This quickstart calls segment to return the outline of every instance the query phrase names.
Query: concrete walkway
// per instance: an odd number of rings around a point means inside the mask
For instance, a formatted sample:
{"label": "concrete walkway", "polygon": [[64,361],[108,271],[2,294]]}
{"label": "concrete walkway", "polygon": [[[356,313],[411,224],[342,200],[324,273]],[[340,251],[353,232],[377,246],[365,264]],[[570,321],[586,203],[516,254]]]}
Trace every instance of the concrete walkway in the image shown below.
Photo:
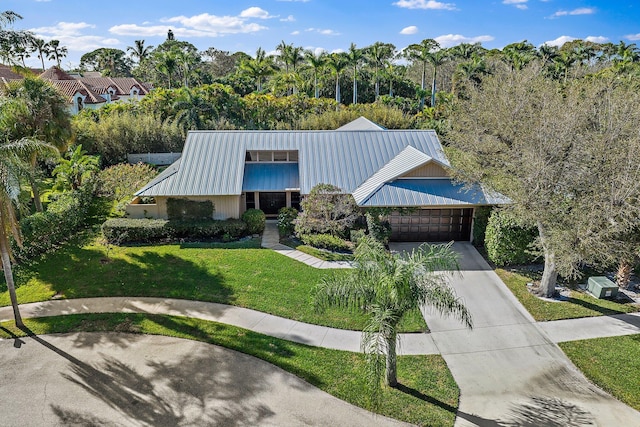
{"label": "concrete walkway", "polygon": [[[144,297],[101,297],[46,301],[20,305],[22,318],[32,318],[85,313],[143,313],[181,316],[217,322],[236,326],[267,335],[303,344],[346,351],[359,352],[362,332],[338,329],[304,323],[245,308],[214,303],[187,300]],[[424,354],[438,354],[430,334],[413,333],[411,334],[400,334],[398,349],[399,354],[409,355]],[[0,307],[0,322],[13,320],[13,313],[10,306]]]}
{"label": "concrete walkway", "polygon": [[262,246],[266,248],[271,249],[283,255],[313,267],[321,269],[329,269],[350,268],[351,266],[349,262],[332,261],[325,261],[312,256],[279,243],[279,234],[277,226],[277,221],[269,220],[266,223],[262,238]]}
{"label": "concrete walkway", "polygon": [[[548,328],[550,335],[533,319],[473,247],[466,243],[455,243],[454,249],[461,254],[461,269],[465,274],[453,277],[452,284],[473,315],[474,330],[464,329],[460,323],[425,310],[424,314],[435,344],[445,360],[461,390],[461,396],[456,426],[640,426],[640,413],[621,403],[592,384],[580,373],[550,337],[564,338],[582,328],[581,337],[592,337],[598,333],[587,333],[594,325],[609,324],[604,333],[608,336],[617,331],[625,334],[638,327],[638,316],[625,317],[629,322],[604,318],[588,322],[578,321],[555,322]],[[391,249],[401,250],[407,248],[397,247]]]}
{"label": "concrete walkway", "polygon": [[11,340],[0,340],[0,401],[1,425],[8,427],[71,426],[292,426],[407,426],[407,424],[358,408],[322,391],[296,376],[262,360],[218,346],[178,338],[114,333],[74,333],[76,334],[34,336]]}

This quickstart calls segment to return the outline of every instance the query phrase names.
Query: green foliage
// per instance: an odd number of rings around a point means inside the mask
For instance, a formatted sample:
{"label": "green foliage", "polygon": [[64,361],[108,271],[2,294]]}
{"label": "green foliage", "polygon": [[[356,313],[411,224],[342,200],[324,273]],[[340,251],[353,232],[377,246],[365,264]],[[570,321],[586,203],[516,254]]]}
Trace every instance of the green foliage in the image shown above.
{"label": "green foliage", "polygon": [[365,215],[367,225],[368,233],[373,237],[384,245],[388,245],[392,232],[391,225],[389,221],[374,213],[370,212],[366,212]]}
{"label": "green foliage", "polygon": [[311,234],[307,235],[301,235],[300,238],[305,244],[313,247],[325,249],[333,251],[348,251],[352,250],[352,246],[351,242],[346,241],[340,238],[330,234]]}
{"label": "green foliage", "polygon": [[489,217],[486,230],[485,245],[489,259],[498,266],[525,264],[533,261],[537,258],[529,252],[529,248],[533,245],[537,236],[537,231],[535,227],[526,227],[519,224],[513,216],[503,211],[494,210]]}
{"label": "green foliage", "polygon": [[167,198],[167,213],[169,220],[198,220],[211,219],[214,212],[214,204],[209,200],[199,201],[181,198]]}
{"label": "green foliage", "polygon": [[394,106],[376,103],[377,104],[354,104],[337,110],[333,109],[320,114],[310,115],[300,121],[299,129],[325,130],[333,130],[354,120],[362,116],[388,129],[410,129],[414,128],[414,124],[413,119]]}
{"label": "green foliage", "polygon": [[489,218],[492,211],[492,207],[484,206],[476,207],[474,211],[473,234],[473,244],[480,247],[485,245],[485,236]]}
{"label": "green foliage", "polygon": [[256,209],[248,209],[243,213],[241,218],[243,222],[247,224],[247,230],[249,234],[259,234],[263,232],[265,227],[266,217],[263,211]]}
{"label": "green foliage", "polygon": [[279,210],[278,215],[277,223],[280,236],[291,236],[294,232],[295,228],[295,224],[294,222],[297,217],[299,212],[294,208],[288,207],[284,207]]}
{"label": "green foliage", "polygon": [[116,244],[136,242],[154,242],[178,238],[201,239],[219,238],[226,236],[231,239],[236,239],[247,233],[247,229],[245,223],[239,220],[175,221],[159,219],[142,219],[112,218],[103,223],[102,228],[103,235],[109,243]]}
{"label": "green foliage", "polygon": [[366,235],[365,230],[361,229],[352,229],[354,230],[350,230],[350,239],[349,239],[353,244],[357,246],[362,238]]}
{"label": "green foliage", "polygon": [[99,170],[99,157],[86,155],[86,152],[82,151],[82,145],[80,144],[72,150],[70,149],[67,155],[68,158],[60,158],[58,164],[51,173],[56,177],[55,188],[63,191],[69,189],[76,190],[81,186],[83,181],[93,176],[93,174]]}
{"label": "green foliage", "polygon": [[20,224],[23,244],[21,248],[14,242],[13,252],[18,260],[22,262],[32,259],[44,253],[54,250],[71,237],[84,225],[93,196],[94,182],[86,181],[83,186],[76,190],[54,195],[45,212],[39,212],[21,219]]}
{"label": "green foliage", "polygon": [[308,196],[301,202],[302,212],[297,218],[295,226],[295,231],[298,236],[313,234],[330,234],[344,238],[348,236],[348,232],[362,215],[352,195],[343,193],[342,189],[330,184],[319,184],[312,188]]}
{"label": "green foliage", "polygon": [[133,164],[122,163],[107,168],[101,171],[98,175],[98,191],[100,195],[108,198],[116,202],[112,214],[119,216],[124,216],[126,204],[132,199],[134,193],[157,175],[157,171],[151,166],[143,163]]}

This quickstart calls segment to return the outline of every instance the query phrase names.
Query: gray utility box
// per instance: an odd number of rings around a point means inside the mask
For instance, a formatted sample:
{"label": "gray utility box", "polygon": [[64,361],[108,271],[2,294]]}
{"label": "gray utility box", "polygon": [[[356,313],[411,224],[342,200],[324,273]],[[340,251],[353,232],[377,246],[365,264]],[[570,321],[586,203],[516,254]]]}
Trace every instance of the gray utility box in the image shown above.
{"label": "gray utility box", "polygon": [[596,276],[588,278],[587,290],[597,298],[616,298],[618,291],[618,286],[606,277],[604,276]]}

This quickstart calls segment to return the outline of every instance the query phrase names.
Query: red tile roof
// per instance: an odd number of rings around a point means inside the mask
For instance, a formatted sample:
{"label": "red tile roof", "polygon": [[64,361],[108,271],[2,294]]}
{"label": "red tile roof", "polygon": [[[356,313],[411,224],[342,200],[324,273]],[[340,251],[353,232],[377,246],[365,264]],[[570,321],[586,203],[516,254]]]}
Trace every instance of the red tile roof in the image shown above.
{"label": "red tile roof", "polygon": [[55,66],[53,66],[40,75],[42,79],[54,81],[63,80],[74,80],[74,78],[59,68]]}

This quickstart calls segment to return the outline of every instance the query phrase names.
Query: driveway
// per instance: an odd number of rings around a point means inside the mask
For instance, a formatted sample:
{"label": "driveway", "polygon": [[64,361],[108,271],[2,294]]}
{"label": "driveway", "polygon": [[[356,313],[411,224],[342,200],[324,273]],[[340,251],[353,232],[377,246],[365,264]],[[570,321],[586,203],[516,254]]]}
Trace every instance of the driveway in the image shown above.
{"label": "driveway", "polygon": [[2,426],[247,426],[319,426],[334,425],[369,426],[374,425],[399,426],[404,424],[373,414],[344,402],[321,391],[291,374],[260,360],[234,351],[203,343],[167,337],[111,333],[76,333],[0,340],[0,409]]}
{"label": "driveway", "polygon": [[[461,256],[461,275],[455,275],[450,282],[473,315],[474,329],[468,330],[455,320],[442,317],[425,309],[423,313],[436,346],[440,350],[461,390],[461,397],[456,426],[640,426],[640,413],[623,404],[590,383],[540,328],[471,244],[456,241],[454,248]],[[391,250],[409,250],[418,244],[391,244]]]}

